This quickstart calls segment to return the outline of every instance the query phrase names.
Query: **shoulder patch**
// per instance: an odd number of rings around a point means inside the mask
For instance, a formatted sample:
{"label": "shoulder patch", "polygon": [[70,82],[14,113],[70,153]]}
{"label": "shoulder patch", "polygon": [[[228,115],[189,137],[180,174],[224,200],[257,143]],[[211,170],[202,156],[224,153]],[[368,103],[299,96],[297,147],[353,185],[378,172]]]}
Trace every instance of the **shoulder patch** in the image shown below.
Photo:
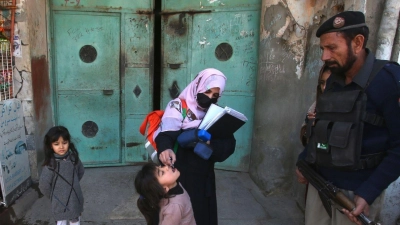
{"label": "shoulder patch", "polygon": [[192,112],[189,108],[187,111],[187,117],[189,121],[192,121],[197,119],[196,115],[193,113]]}
{"label": "shoulder patch", "polygon": [[182,103],[179,101],[171,101],[169,106],[171,107],[169,108],[176,108],[174,109],[178,110],[178,112],[182,113]]}

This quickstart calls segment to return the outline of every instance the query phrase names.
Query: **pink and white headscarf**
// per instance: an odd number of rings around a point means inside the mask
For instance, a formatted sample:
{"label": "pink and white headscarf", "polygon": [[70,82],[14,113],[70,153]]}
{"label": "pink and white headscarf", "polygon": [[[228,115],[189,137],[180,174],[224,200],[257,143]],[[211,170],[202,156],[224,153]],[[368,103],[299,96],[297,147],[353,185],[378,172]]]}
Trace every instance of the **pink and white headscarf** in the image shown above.
{"label": "pink and white headscarf", "polygon": [[[196,98],[198,93],[203,93],[212,88],[216,87],[220,87],[219,95],[221,96],[225,88],[225,84],[227,79],[224,74],[220,71],[211,67],[200,72],[195,78],[180,94],[178,98],[171,101],[169,103],[165,110],[162,120],[160,128],[155,132],[154,139],[159,132],[166,131],[175,131],[179,130],[184,129],[194,128],[198,126],[205,114],[205,110],[199,107],[197,103]],[[180,99],[184,99],[190,111],[182,122],[182,105]],[[195,115],[196,120],[191,118],[194,118],[190,113]]]}

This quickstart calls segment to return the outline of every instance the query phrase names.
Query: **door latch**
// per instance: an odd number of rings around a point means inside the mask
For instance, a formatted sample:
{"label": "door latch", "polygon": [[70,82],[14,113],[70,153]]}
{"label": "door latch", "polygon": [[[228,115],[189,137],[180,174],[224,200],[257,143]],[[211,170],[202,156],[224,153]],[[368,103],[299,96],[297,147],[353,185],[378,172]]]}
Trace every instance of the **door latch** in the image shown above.
{"label": "door latch", "polygon": [[168,63],[169,68],[172,69],[179,69],[181,65],[182,64],[184,63]]}
{"label": "door latch", "polygon": [[113,95],[113,90],[103,90],[103,95]]}

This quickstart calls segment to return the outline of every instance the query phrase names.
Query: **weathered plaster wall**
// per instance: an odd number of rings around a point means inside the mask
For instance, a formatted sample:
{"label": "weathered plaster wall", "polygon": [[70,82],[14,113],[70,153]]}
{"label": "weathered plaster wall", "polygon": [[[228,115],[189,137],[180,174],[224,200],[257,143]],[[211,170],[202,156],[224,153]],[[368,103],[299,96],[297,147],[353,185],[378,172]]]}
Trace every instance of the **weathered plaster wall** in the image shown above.
{"label": "weathered plaster wall", "polygon": [[382,17],[382,13],[378,12],[383,12],[384,2],[385,1],[373,1],[369,0],[371,1],[367,1],[365,9],[366,17],[366,22],[368,25],[370,30],[370,34],[367,46],[372,52],[376,52],[377,44],[377,35]]}
{"label": "weathered plaster wall", "polygon": [[26,0],[19,0],[17,3],[17,8],[15,14],[15,24],[14,35],[19,37],[21,41],[21,45],[20,47],[22,53],[20,57],[14,57],[15,62],[14,73],[14,97],[20,99],[22,102],[24,113],[25,133],[27,140],[27,148],[29,155],[31,172],[31,176],[33,179],[37,179],[36,162],[36,154],[34,142],[34,135],[35,131],[34,124],[34,118],[32,94],[32,82],[30,58],[29,30],[27,26],[26,9]]}
{"label": "weathered plaster wall", "polygon": [[29,33],[29,38],[27,38],[30,47],[30,60],[32,83],[32,97],[33,105],[32,109],[33,113],[33,124],[34,128],[33,137],[34,146],[36,154],[32,160],[35,161],[36,172],[39,173],[43,159],[43,150],[42,146],[43,138],[49,127],[53,125],[51,101],[51,96],[48,61],[48,54],[47,23],[47,9],[46,0],[30,0],[25,2],[26,20]]}
{"label": "weathered plaster wall", "polygon": [[[293,0],[287,1],[267,0],[262,3],[260,35],[259,72],[257,83],[255,117],[250,174],[256,183],[268,194],[280,192],[288,192],[293,189],[294,177],[294,166],[297,156],[302,149],[299,137],[299,129],[305,117],[305,113],[314,100],[315,87],[319,69],[322,64],[319,59],[320,51],[312,34],[317,23],[322,19],[320,12],[328,1],[297,1]],[[296,193],[304,192],[304,187],[296,185],[295,189],[299,189]]]}

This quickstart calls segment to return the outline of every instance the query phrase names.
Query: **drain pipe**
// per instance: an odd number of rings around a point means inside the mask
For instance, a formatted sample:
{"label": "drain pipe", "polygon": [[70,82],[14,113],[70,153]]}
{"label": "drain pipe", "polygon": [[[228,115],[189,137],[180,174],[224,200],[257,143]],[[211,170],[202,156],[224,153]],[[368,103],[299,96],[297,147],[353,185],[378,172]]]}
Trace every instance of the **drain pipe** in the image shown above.
{"label": "drain pipe", "polygon": [[397,23],[399,18],[400,4],[398,0],[386,0],[381,21],[379,30],[377,38],[377,43],[376,58],[381,59],[390,60],[397,26]]}

